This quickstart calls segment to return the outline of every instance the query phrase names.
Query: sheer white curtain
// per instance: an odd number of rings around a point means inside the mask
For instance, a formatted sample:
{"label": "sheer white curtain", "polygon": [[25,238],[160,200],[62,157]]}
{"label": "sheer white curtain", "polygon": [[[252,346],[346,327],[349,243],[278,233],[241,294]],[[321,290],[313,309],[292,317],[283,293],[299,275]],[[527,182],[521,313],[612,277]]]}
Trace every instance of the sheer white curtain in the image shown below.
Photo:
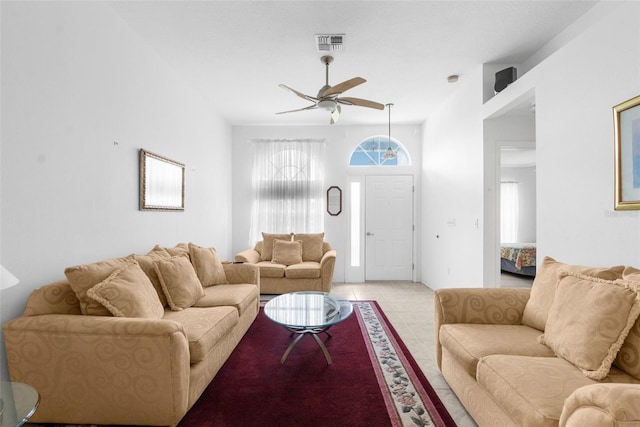
{"label": "sheer white curtain", "polygon": [[324,231],[323,215],[324,209],[324,140],[313,139],[295,140],[275,139],[263,140],[252,140],[253,154],[252,185],[253,195],[250,235],[250,246],[262,238],[261,232],[278,233],[312,233]]}
{"label": "sheer white curtain", "polygon": [[518,183],[514,182],[501,182],[500,214],[501,212],[500,220],[501,242],[508,243],[513,243],[517,242],[518,234],[519,216]]}

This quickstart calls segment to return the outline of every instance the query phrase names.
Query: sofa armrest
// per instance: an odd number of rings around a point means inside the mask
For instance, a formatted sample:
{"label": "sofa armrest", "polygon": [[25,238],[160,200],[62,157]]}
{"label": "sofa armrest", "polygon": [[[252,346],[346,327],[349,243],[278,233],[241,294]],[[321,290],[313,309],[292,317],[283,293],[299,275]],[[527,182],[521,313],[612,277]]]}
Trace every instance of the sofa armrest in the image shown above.
{"label": "sofa armrest", "polygon": [[434,300],[434,325],[436,357],[437,365],[441,367],[441,357],[442,351],[439,339],[440,327],[444,324],[466,323],[479,324],[521,324],[524,308],[529,298],[530,288],[456,288],[454,289],[442,289],[436,290]]}
{"label": "sofa armrest", "polygon": [[20,317],[7,322],[3,327],[7,361],[11,380],[33,385],[41,396],[40,405],[32,418],[33,422],[88,424],[176,425],[188,408],[189,373],[190,369],[188,341],[183,326],[175,321],[75,315],[52,314]]}
{"label": "sofa armrest", "polygon": [[559,424],[560,427],[599,427],[625,425],[640,425],[640,384],[604,383],[606,384],[595,384],[582,387],[573,392],[565,401]]}
{"label": "sofa armrest", "polygon": [[260,263],[261,259],[260,253],[253,249],[248,249],[237,254],[234,258],[236,262],[239,262],[255,264]]}
{"label": "sofa armrest", "polygon": [[331,249],[325,252],[322,257],[320,263],[321,274],[322,284],[321,284],[323,292],[330,292],[332,287],[333,274],[334,272],[336,257],[336,250]]}
{"label": "sofa armrest", "polygon": [[225,263],[223,265],[227,281],[231,284],[259,284],[259,267],[253,264],[237,264]]}
{"label": "sofa armrest", "polygon": [[324,253],[321,259],[320,263],[321,269],[326,265],[330,263],[335,263],[336,256],[337,254],[336,250],[331,249]]}

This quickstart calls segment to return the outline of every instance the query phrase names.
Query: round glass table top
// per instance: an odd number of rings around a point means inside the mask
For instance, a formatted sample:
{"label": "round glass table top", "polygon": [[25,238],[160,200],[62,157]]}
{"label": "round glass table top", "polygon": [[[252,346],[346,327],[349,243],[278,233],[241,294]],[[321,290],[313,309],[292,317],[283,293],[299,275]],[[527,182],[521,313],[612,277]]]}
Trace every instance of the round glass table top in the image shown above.
{"label": "round glass table top", "polygon": [[32,387],[26,384],[14,382],[0,382],[0,426],[22,426],[34,413],[39,403],[40,398],[38,392]]}
{"label": "round glass table top", "polygon": [[353,310],[352,304],[348,300],[333,294],[322,292],[294,292],[280,295],[270,300],[265,306],[265,314],[273,321],[282,325],[303,328],[322,328],[331,326],[348,318],[351,314]]}

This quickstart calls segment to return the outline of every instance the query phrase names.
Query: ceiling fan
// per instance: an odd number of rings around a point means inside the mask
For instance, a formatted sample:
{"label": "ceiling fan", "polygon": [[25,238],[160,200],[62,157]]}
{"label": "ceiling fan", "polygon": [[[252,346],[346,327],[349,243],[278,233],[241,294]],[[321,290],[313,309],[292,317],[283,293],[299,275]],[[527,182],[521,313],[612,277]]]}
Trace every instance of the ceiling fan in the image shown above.
{"label": "ceiling fan", "polygon": [[366,82],[366,80],[360,77],[356,77],[345,81],[334,86],[329,86],[329,64],[333,62],[333,56],[322,56],[321,61],[325,64],[326,70],[326,80],[325,84],[319,91],[316,97],[304,94],[281,83],[279,86],[292,92],[303,99],[313,102],[313,104],[305,108],[275,113],[280,114],[317,109],[323,109],[331,112],[331,117],[330,124],[337,123],[341,110],[341,105],[349,105],[366,107],[380,110],[384,110],[384,105],[376,102],[364,99],[349,97],[339,97],[340,94],[354,87]]}

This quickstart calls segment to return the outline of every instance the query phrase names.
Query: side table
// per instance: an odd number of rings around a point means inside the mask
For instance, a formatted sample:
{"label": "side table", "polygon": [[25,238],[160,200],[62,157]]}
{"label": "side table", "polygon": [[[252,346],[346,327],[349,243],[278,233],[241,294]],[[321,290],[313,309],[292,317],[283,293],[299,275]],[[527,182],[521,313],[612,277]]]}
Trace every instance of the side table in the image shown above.
{"label": "side table", "polygon": [[35,412],[40,400],[39,393],[31,386],[26,384],[15,382],[0,382],[0,427],[14,427],[22,426]]}

